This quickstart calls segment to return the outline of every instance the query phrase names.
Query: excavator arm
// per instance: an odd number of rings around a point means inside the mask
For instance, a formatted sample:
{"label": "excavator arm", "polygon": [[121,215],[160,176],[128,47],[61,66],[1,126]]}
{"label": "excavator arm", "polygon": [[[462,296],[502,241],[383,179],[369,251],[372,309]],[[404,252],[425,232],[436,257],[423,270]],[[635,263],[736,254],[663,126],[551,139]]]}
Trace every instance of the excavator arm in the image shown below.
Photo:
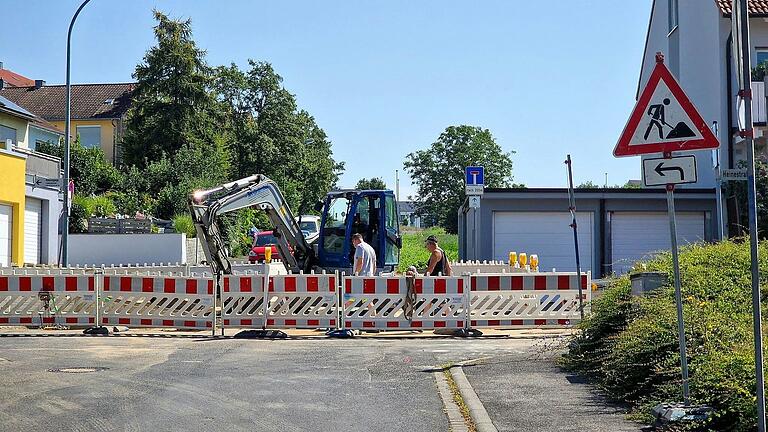
{"label": "excavator arm", "polygon": [[306,241],[301,230],[277,185],[264,175],[257,174],[207,190],[196,191],[190,196],[189,207],[198,236],[202,241],[203,250],[214,274],[231,274],[231,265],[226,250],[226,246],[217,224],[217,220],[220,215],[243,208],[255,206],[263,210],[275,228],[275,236],[278,241],[277,247],[281,258],[289,271],[310,270],[315,259],[313,249]]}

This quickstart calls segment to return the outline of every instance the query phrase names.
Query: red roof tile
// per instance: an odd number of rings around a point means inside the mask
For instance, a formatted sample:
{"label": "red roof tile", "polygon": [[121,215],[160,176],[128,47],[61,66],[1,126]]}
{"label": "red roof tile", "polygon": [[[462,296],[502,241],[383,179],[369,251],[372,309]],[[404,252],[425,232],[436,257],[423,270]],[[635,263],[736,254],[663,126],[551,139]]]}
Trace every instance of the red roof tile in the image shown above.
{"label": "red roof tile", "polygon": [[[750,15],[764,16],[768,16],[768,0],[748,0],[748,7]],[[722,13],[726,15],[730,16],[731,12],[731,0],[715,0]]]}
{"label": "red roof tile", "polygon": [[34,86],[35,83],[34,80],[30,79],[9,70],[0,68],[0,77],[4,82],[4,84],[9,86],[16,87],[21,87]]}
{"label": "red roof tile", "polygon": [[[76,119],[102,119],[119,118],[123,116],[130,106],[131,94],[135,86],[135,83],[111,83],[107,84],[80,84],[72,85],[71,118]],[[43,118],[50,121],[63,120],[65,116],[66,85],[55,85],[54,86],[30,87],[13,87],[0,90],[0,94],[18,105]]]}

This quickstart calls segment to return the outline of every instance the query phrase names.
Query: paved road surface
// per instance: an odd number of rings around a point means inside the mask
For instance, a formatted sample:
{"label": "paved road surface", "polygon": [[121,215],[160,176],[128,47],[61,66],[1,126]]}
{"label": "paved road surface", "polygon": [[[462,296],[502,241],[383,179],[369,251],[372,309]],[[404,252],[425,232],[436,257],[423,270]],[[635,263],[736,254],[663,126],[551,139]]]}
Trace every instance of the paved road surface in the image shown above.
{"label": "paved road surface", "polygon": [[[449,426],[431,374],[424,370],[446,363],[485,357],[523,360],[530,356],[531,340],[497,339],[467,340],[453,339],[377,339],[331,340],[326,339],[256,340],[125,337],[92,338],[78,337],[0,337],[0,372],[4,378],[0,390],[0,423],[5,430],[140,431],[174,430],[195,431],[319,431],[445,431]],[[511,382],[495,381],[492,376],[473,382],[480,397],[493,408],[494,386],[542,389],[542,380],[553,385],[550,393],[533,391],[528,397],[544,406],[560,386],[572,394],[589,395],[589,387],[570,383],[553,367],[543,367],[533,374],[516,366],[498,376]],[[612,426],[624,423],[621,415],[594,406],[598,428],[580,430],[620,430]],[[515,415],[525,418],[548,415],[541,408],[527,403]],[[48,368],[99,367],[107,369],[91,373],[53,373]],[[523,422],[527,426],[518,430],[545,431],[549,428],[527,428],[535,423]]]}

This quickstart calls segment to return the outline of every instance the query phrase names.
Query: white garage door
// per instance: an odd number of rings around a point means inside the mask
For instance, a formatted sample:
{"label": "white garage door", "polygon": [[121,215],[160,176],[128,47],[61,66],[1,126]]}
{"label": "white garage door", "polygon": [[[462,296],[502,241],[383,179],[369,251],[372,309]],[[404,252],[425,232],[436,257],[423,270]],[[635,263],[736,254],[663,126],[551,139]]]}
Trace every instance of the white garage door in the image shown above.
{"label": "white garage door", "polygon": [[[645,213],[633,212],[613,212],[611,222],[612,268],[615,273],[620,274],[628,272],[637,260],[651,258],[657,251],[669,250],[671,246],[668,214],[661,212],[649,212]],[[705,240],[705,214],[701,212],[677,212],[676,219],[678,244],[681,245]]]}
{"label": "white garage door", "polygon": [[[493,223],[493,247],[494,259],[508,261],[508,252],[512,251],[538,255],[541,270],[550,271],[553,267],[560,271],[576,271],[575,254],[570,213],[526,212],[494,212]],[[591,271],[593,262],[593,212],[579,212],[577,216],[579,241],[580,261],[582,271]]]}
{"label": "white garage door", "polygon": [[7,267],[10,265],[11,257],[11,244],[12,222],[12,207],[7,205],[0,204],[0,267]]}
{"label": "white garage door", "polygon": [[39,264],[41,252],[41,225],[42,204],[41,200],[27,197],[25,201],[24,230],[24,262],[31,264]]}

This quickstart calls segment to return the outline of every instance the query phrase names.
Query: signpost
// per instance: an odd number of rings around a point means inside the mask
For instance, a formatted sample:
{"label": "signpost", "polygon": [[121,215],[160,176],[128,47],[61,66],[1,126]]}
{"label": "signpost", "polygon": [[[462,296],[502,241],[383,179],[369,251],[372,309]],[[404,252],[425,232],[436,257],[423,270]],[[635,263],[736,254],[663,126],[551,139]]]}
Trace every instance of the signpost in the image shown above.
{"label": "signpost", "polygon": [[679,346],[681,361],[683,400],[686,407],[690,405],[687,361],[677,240],[674,200],[674,184],[691,183],[696,181],[696,162],[694,156],[673,157],[671,152],[715,148],[719,147],[719,142],[673,76],[664,64],[664,54],[657,53],[655,67],[646,86],[643,90],[614,150],[614,155],[618,157],[657,153],[661,153],[664,157],[643,160],[643,175],[646,186],[666,185],[677,314]]}
{"label": "signpost", "polygon": [[483,193],[484,189],[484,167],[480,166],[467,166],[465,169],[465,192],[467,196],[469,207],[473,212],[472,244],[473,246],[473,258],[477,259],[478,253],[478,243],[477,226],[478,210],[480,207],[480,197]]}

